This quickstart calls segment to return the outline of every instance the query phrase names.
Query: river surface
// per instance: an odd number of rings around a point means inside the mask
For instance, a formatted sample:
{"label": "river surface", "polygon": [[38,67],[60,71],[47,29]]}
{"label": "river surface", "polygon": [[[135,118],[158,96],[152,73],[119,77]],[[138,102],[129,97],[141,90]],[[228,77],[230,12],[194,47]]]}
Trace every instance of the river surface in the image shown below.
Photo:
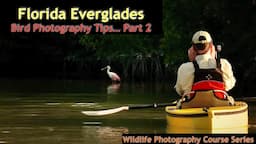
{"label": "river surface", "polygon": [[[114,85],[107,81],[54,80],[10,80],[6,79],[0,81],[0,144],[4,143],[21,144],[99,144],[103,143],[110,144],[116,144],[121,143],[121,138],[122,134],[162,134],[166,133],[166,114],[163,107],[158,108],[138,109],[121,112],[105,116],[96,117],[86,116],[80,112],[84,110],[93,110],[113,108],[121,106],[172,102],[178,98],[172,86],[167,83],[127,83],[123,82],[118,85]],[[249,124],[248,133],[256,133],[256,127],[255,102],[249,102]]]}

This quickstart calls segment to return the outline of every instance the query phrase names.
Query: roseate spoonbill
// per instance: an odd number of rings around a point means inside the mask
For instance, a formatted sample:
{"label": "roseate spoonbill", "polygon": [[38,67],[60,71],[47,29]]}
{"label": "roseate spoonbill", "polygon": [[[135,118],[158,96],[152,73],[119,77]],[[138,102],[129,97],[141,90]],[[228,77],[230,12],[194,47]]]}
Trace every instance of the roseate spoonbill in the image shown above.
{"label": "roseate spoonbill", "polygon": [[115,82],[120,82],[121,80],[119,76],[115,73],[110,71],[111,67],[108,65],[100,70],[102,70],[102,71],[106,69],[107,69],[107,73],[113,84]]}

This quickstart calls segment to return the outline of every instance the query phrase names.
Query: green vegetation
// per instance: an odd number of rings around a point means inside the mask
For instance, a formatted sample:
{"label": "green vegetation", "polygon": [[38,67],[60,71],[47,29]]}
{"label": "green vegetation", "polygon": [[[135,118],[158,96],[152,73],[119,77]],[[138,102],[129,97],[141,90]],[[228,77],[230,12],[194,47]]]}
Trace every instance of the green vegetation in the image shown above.
{"label": "green vegetation", "polygon": [[234,72],[238,82],[237,87],[234,91],[242,95],[250,96],[250,93],[255,87],[254,81],[256,80],[256,50],[254,45],[254,41],[256,37],[256,0],[250,0],[243,1],[239,0],[207,0],[209,1],[199,0],[195,1],[191,0],[163,0],[163,19],[162,23],[163,29],[163,34],[155,35],[131,34],[80,35],[66,34],[67,35],[51,34],[14,34],[0,35],[1,56],[0,61],[2,67],[1,76],[19,76],[23,77],[34,76],[38,76],[59,78],[98,79],[104,78],[100,68],[108,64],[111,65],[113,70],[119,73],[124,81],[158,81],[167,80],[174,84],[176,77],[176,73],[178,66],[182,63],[187,61],[187,50],[190,46],[191,37],[194,32],[201,29],[206,30],[210,32],[215,42],[222,42],[225,44],[222,52],[222,57],[227,58],[233,66]]}

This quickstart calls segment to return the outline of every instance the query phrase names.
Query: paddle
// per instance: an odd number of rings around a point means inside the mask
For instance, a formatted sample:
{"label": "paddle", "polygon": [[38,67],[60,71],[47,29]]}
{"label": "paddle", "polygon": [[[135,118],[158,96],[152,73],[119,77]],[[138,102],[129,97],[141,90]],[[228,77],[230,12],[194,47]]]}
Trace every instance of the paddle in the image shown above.
{"label": "paddle", "polygon": [[[151,108],[155,108],[169,106],[176,105],[178,101],[179,100],[176,100],[170,103],[162,103],[156,104],[158,103],[150,104],[133,105],[131,106],[124,106],[116,108],[102,110],[92,111],[82,111],[82,113],[88,116],[101,116],[108,115],[116,113],[127,110],[136,109]],[[256,101],[256,98],[254,97],[243,97],[241,98],[234,98],[237,100],[252,101]]]}
{"label": "paddle", "polygon": [[238,97],[240,98],[235,98],[235,100],[240,100],[248,102],[256,102],[256,97]]}
{"label": "paddle", "polygon": [[82,111],[82,113],[88,116],[100,116],[113,114],[118,112],[127,110],[136,109],[151,108],[155,108],[168,106],[175,105],[177,104],[177,100],[175,101],[174,101],[170,103],[162,103],[156,104],[158,103],[150,104],[144,104],[138,105],[128,106],[124,106],[116,108],[102,110],[92,111]]}

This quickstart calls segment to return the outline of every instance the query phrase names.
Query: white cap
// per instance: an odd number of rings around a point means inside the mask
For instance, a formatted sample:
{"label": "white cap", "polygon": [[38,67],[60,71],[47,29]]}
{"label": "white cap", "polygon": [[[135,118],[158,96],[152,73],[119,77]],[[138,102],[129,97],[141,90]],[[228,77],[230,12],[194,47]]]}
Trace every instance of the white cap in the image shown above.
{"label": "white cap", "polygon": [[205,31],[199,31],[195,33],[192,38],[192,43],[197,44],[201,44],[208,43],[212,41],[212,39],[209,33]]}

